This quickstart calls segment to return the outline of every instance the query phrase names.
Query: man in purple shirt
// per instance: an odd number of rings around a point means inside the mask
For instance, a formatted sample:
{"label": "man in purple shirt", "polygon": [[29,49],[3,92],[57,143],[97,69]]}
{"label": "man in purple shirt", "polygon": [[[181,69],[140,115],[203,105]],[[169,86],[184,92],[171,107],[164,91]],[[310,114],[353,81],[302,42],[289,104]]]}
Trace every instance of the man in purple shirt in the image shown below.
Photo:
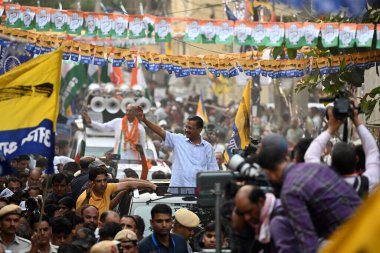
{"label": "man in purple shirt", "polygon": [[323,165],[315,163],[305,163],[293,164],[289,162],[288,155],[288,148],[286,140],[282,136],[276,135],[269,135],[263,139],[258,152],[258,162],[273,184],[282,185],[281,194],[281,201],[295,234],[301,252],[316,252],[320,242],[326,239],[341,224],[350,217],[360,203],[360,199],[352,187],[342,179],[331,169]]}

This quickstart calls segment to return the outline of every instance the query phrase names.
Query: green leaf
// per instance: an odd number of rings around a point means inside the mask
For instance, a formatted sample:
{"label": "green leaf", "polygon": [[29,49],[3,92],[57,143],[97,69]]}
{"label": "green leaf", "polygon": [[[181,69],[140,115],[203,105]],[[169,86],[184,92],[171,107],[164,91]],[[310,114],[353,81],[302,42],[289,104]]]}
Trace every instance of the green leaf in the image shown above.
{"label": "green leaf", "polygon": [[282,46],[280,47],[275,47],[273,50],[273,58],[276,59],[277,59],[278,56],[280,55],[280,56],[282,55],[284,50]]}
{"label": "green leaf", "polygon": [[268,47],[265,46],[259,46],[257,47],[258,51],[262,52],[262,51]]}
{"label": "green leaf", "polygon": [[287,52],[289,59],[295,59],[297,55],[297,50],[295,49],[287,49]]}

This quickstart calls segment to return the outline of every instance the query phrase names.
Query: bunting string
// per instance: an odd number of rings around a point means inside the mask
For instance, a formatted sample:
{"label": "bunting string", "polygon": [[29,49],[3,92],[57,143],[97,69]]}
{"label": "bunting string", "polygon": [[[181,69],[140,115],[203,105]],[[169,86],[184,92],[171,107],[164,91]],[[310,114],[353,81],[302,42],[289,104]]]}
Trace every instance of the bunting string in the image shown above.
{"label": "bunting string", "polygon": [[172,41],[172,38],[183,39],[184,42],[209,44],[230,44],[274,47],[284,45],[288,48],[300,48],[304,46],[316,46],[320,35],[322,39],[322,45],[326,48],[334,47],[345,48],[359,47],[370,48],[375,37],[377,49],[380,49],[380,25],[370,23],[362,24],[333,22],[329,23],[295,22],[259,22],[223,20],[207,20],[187,18],[163,17],[148,15],[134,15],[110,13],[100,13],[53,9],[52,8],[24,6],[17,4],[5,4],[0,6],[0,17],[4,14],[5,26],[9,28],[18,28],[24,30],[34,30],[38,32],[51,32],[73,36],[77,40],[86,40],[95,38],[102,39],[119,39],[122,44],[129,45],[135,43],[147,44]]}
{"label": "bunting string", "polygon": [[[308,57],[303,52],[308,48],[301,49],[296,59],[273,60],[262,60],[262,52],[254,51],[238,53],[207,55],[175,55],[161,54],[107,46],[100,46],[66,39],[54,34],[37,33],[32,31],[27,31],[16,29],[11,29],[4,26],[0,26],[0,34],[5,39],[0,39],[0,46],[7,48],[15,46],[17,40],[25,42],[23,48],[25,56],[30,58],[53,51],[62,45],[63,49],[63,59],[86,64],[91,64],[101,66],[110,63],[115,67],[125,66],[130,69],[135,68],[137,64],[142,64],[148,72],[154,72],[163,70],[178,77],[183,77],[193,75],[206,75],[210,73],[215,76],[232,77],[242,74],[251,77],[261,75],[266,77],[277,78],[302,77],[308,75],[327,74],[339,72],[343,68],[350,70],[354,68],[368,69],[372,67],[380,65],[380,50],[375,50],[350,54],[346,54],[324,57]],[[4,60],[0,59],[0,69],[3,69]]]}

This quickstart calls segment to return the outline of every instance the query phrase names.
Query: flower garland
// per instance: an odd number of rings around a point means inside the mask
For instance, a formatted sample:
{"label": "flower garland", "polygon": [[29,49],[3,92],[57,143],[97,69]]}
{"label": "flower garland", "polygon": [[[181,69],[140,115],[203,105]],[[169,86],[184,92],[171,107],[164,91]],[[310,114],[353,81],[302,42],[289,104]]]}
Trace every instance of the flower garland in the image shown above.
{"label": "flower garland", "polygon": [[124,153],[127,149],[127,144],[129,144],[131,149],[134,151],[136,151],[135,145],[138,143],[138,119],[135,117],[132,123],[132,126],[130,132],[128,128],[127,118],[125,115],[122,120],[122,130],[124,137],[123,147]]}

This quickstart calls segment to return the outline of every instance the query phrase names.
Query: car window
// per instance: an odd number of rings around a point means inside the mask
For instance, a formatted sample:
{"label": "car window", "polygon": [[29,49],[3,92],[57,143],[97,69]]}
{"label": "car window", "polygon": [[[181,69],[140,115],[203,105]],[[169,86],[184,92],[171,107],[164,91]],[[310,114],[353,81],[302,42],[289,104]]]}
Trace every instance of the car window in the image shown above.
{"label": "car window", "polygon": [[100,157],[104,156],[105,153],[111,150],[111,153],[113,149],[108,147],[91,147],[87,146],[85,151],[85,155],[90,155],[98,157]]}

